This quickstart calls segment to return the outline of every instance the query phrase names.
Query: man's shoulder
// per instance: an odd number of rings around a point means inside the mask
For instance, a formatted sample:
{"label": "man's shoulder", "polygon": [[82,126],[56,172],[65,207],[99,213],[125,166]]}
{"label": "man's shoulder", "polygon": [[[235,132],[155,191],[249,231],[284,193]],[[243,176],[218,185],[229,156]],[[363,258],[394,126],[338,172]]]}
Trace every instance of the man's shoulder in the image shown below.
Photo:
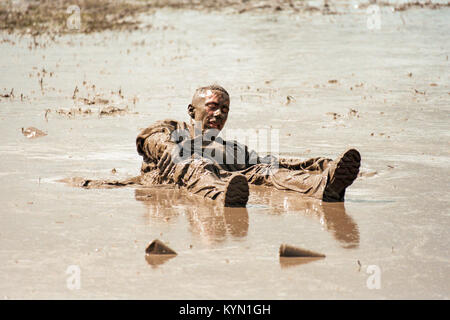
{"label": "man's shoulder", "polygon": [[154,123],[147,128],[148,129],[153,129],[166,128],[171,130],[171,131],[179,129],[187,128],[187,124],[184,122],[171,119],[166,119],[162,120],[159,120]]}
{"label": "man's shoulder", "polygon": [[160,132],[169,134],[172,132],[176,130],[182,129],[186,129],[188,125],[184,122],[171,119],[166,119],[164,120],[159,120],[154,123],[148,127],[142,130],[138,137],[147,137],[155,133],[159,133]]}

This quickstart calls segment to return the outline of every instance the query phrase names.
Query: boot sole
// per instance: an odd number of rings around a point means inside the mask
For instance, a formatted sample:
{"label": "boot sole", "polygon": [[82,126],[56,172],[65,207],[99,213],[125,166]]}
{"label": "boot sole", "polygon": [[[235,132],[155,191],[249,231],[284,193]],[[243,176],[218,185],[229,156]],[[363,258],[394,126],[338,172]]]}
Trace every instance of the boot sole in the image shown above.
{"label": "boot sole", "polygon": [[346,188],[352,184],[357,177],[359,172],[360,165],[361,159],[360,153],[354,149],[350,149],[343,154],[337,161],[336,168],[333,175],[327,185],[324,192],[324,197],[323,197],[325,201],[343,201],[344,196]]}
{"label": "boot sole", "polygon": [[245,207],[248,201],[249,195],[249,189],[248,182],[245,176],[241,175],[234,175],[229,181],[226,187],[224,205],[227,207]]}

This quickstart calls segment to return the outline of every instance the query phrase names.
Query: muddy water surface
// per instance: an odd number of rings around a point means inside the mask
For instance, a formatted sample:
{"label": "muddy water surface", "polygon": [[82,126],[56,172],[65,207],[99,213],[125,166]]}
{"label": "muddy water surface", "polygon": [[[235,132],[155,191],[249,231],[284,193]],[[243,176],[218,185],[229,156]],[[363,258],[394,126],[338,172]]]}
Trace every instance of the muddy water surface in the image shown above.
{"label": "muddy water surface", "polygon": [[[241,15],[162,10],[144,19],[154,27],[147,32],[66,35],[51,43],[44,38],[34,39],[4,34],[0,49],[0,89],[4,95],[13,89],[14,98],[0,97],[0,293],[2,299],[35,298],[265,299],[394,298],[449,298],[449,173],[449,93],[450,9],[394,12],[382,7],[381,30],[367,30],[365,10],[342,15],[245,13]],[[135,150],[135,138],[140,129],[161,118],[187,119],[186,108],[195,87],[217,81],[231,92],[231,111],[226,128],[279,130],[281,156],[306,158],[320,156],[335,158],[348,147],[356,147],[362,154],[362,175],[348,190],[346,204],[323,204],[319,201],[301,199],[298,195],[253,187],[247,209],[225,209],[168,188],[84,190],[57,183],[58,179],[79,176],[90,178],[121,179],[138,175],[141,160]],[[326,254],[326,258],[305,263],[280,261],[277,250],[282,242]],[[179,253],[177,257],[160,262],[145,260],[145,246],[157,237]],[[79,266],[81,283],[79,290],[68,289],[66,269],[72,265]],[[370,289],[367,284],[371,264],[379,268],[380,289]],[[28,140],[20,130],[33,125],[48,135]],[[118,115],[99,115],[100,109],[111,105],[125,110]],[[105,101],[88,105],[95,95]]]}

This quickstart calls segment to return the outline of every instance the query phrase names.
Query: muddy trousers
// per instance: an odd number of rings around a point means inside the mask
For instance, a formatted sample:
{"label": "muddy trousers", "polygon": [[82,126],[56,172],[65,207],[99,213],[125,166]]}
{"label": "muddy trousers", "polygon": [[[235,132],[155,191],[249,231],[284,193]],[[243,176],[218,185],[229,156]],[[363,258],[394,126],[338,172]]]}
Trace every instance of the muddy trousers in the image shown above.
{"label": "muddy trousers", "polygon": [[204,159],[190,159],[176,164],[168,175],[164,177],[159,176],[158,171],[156,170],[142,174],[141,183],[146,185],[163,184],[174,184],[186,189],[191,193],[207,198],[215,200],[223,197],[227,183],[231,176],[237,173],[245,175],[250,184],[273,187],[279,190],[287,190],[294,191],[313,198],[322,199],[323,194],[328,178],[328,166],[331,160],[324,158],[314,158],[302,162],[298,162],[293,165],[255,164],[244,170],[229,172],[221,169],[218,165]]}

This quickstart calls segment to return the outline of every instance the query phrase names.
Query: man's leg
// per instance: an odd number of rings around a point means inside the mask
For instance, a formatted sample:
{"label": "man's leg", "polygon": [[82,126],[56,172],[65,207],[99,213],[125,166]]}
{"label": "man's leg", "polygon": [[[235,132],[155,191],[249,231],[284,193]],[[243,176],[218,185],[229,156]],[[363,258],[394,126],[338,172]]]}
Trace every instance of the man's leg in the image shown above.
{"label": "man's leg", "polygon": [[301,170],[314,171],[317,173],[321,173],[327,169],[330,163],[334,160],[322,157],[318,157],[316,158],[312,158],[307,160],[291,159],[283,159],[283,158],[279,160],[279,166],[282,168],[286,168],[292,170]]}
{"label": "man's leg", "polygon": [[[158,182],[166,184],[174,183],[194,194],[207,198],[223,202],[225,206],[245,206],[248,200],[249,192],[247,179],[242,175],[221,171],[219,167],[212,163],[203,159],[189,159],[176,164],[168,175]],[[159,178],[152,178],[153,182]]]}
{"label": "man's leg", "polygon": [[310,197],[321,199],[327,201],[344,201],[345,190],[356,179],[359,169],[361,159],[358,151],[354,149],[350,149],[334,161],[324,158],[315,158],[304,161],[293,160],[288,163],[281,161],[281,167],[277,168],[270,164],[259,164],[251,167],[241,172],[245,175],[250,183],[260,185],[273,186],[280,190],[290,190],[295,191]]}
{"label": "man's leg", "polygon": [[259,185],[272,186],[280,190],[290,190],[312,197],[322,199],[323,192],[327,181],[327,177],[326,174],[319,171],[310,171],[302,169],[298,170],[293,170],[285,168],[277,168],[269,164],[257,164],[243,171],[242,172],[251,184]]}

